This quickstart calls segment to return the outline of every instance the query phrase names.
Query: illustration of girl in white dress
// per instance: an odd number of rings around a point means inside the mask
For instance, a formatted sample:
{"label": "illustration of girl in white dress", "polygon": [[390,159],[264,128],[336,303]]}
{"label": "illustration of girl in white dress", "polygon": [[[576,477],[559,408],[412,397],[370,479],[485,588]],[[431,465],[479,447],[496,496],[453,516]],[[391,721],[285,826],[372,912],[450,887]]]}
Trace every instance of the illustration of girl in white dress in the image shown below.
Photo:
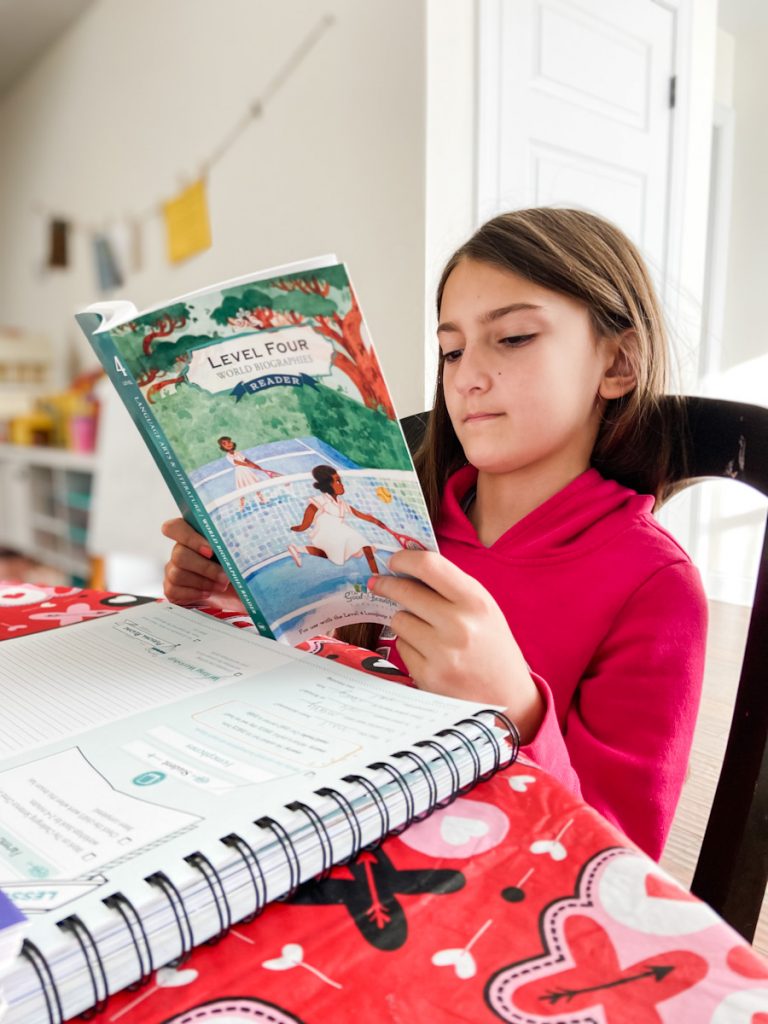
{"label": "illustration of girl in white dress", "polygon": [[370,522],[391,534],[390,528],[373,516],[355,508],[342,499],[345,489],[337,470],[327,464],[313,467],[314,486],[320,493],[315,497],[310,498],[301,523],[290,528],[295,532],[310,531],[311,544],[304,546],[289,544],[287,549],[297,566],[301,567],[301,553],[326,558],[337,565],[342,565],[350,558],[364,555],[372,573],[380,573],[374,554],[375,548],[349,521],[352,516]]}
{"label": "illustration of girl in white dress", "polygon": [[[224,451],[227,461],[233,466],[235,473],[235,485],[238,490],[271,478],[279,477],[281,474],[269,470],[262,467],[249,459],[237,450],[236,444],[231,437],[223,436],[218,439],[219,447]],[[262,504],[267,500],[259,492],[255,492],[258,499]],[[243,509],[245,505],[245,495],[240,497],[240,508]]]}

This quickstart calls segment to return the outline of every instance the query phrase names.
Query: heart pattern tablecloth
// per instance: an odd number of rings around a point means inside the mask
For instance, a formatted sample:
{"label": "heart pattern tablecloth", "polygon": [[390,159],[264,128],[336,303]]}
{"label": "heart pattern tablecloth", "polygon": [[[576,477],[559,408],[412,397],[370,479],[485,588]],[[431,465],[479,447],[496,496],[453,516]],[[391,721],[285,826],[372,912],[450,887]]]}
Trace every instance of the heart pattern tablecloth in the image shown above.
{"label": "heart pattern tablecloth", "polygon": [[[239,923],[218,944],[199,947],[183,965],[157,969],[142,990],[112,995],[101,1020],[123,1024],[412,1024],[484,1024],[768,1024],[768,965],[706,906],[692,897],[594,811],[533,764],[520,761],[441,810],[331,872],[327,878],[306,883],[287,901],[271,905],[250,924]],[[72,589],[0,584],[0,639],[74,623],[134,604],[139,598]],[[402,682],[402,674],[378,657],[326,637],[302,645],[316,653]],[[224,616],[245,627],[242,617]]]}

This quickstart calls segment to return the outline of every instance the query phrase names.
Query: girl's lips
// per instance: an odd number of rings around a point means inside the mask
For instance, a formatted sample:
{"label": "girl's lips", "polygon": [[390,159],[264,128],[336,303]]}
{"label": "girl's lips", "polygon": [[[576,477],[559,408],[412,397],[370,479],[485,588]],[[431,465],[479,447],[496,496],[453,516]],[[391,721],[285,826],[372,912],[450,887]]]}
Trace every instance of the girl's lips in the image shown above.
{"label": "girl's lips", "polygon": [[467,415],[464,419],[464,423],[483,421],[500,417],[503,413],[478,413]]}

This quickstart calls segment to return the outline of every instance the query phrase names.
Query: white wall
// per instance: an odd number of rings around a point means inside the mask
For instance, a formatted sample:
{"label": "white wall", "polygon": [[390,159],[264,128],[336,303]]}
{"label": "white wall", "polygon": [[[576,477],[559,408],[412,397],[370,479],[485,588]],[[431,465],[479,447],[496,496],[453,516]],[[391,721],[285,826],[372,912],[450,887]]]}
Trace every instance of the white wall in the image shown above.
{"label": "white wall", "polygon": [[[768,406],[768,337],[763,324],[763,297],[768,277],[768,253],[764,242],[768,234],[768,195],[764,186],[768,178],[768,139],[765,128],[768,117],[768,69],[764,61],[768,45],[768,27],[735,23],[731,32],[718,32],[718,85],[715,99],[732,114],[733,149],[731,154],[730,193],[723,201],[730,203],[723,315],[718,337],[709,339],[715,358],[700,388],[707,395]],[[766,513],[766,499],[749,488],[722,481],[705,484],[700,497],[701,528],[698,553],[708,594],[714,599],[751,605],[762,540]]]}
{"label": "white wall", "polygon": [[477,225],[476,208],[476,179],[477,103],[476,88],[477,14],[474,0],[427,0],[427,121],[426,125],[425,324],[426,352],[423,408],[431,408],[436,377],[438,348],[435,331],[437,323],[434,301],[436,289],[443,266],[454,250],[470,236]]}
{"label": "white wall", "polygon": [[[764,355],[768,352],[768,333],[765,326],[765,291],[768,278],[768,194],[766,190],[768,179],[768,68],[765,61],[768,50],[768,28],[741,32],[735,38],[733,105],[735,112],[735,138],[729,258],[722,357],[724,370]],[[768,404],[768,372],[764,366],[761,377],[763,402]]]}
{"label": "white wall", "polygon": [[[322,17],[331,14],[335,21],[299,68],[211,172],[208,191],[214,247],[175,268],[166,263],[162,222],[154,215],[144,229],[144,267],[111,297],[128,297],[141,308],[184,292],[257,269],[333,251],[347,261],[400,415],[423,409],[424,340],[425,0],[285,0],[279,4],[258,0],[98,0],[0,102],[0,321],[46,332],[54,342],[56,382],[64,386],[75,369],[97,365],[72,318],[75,310],[99,298],[87,232],[74,233],[70,269],[43,273],[46,217],[34,211],[39,207],[96,228],[159,204],[192,179]],[[111,424],[100,454],[102,491],[95,498],[92,549],[103,554],[146,554],[152,560],[145,570],[112,584],[151,591],[168,548],[158,524],[174,511],[162,481],[120,406],[103,418]],[[114,516],[112,499],[130,476],[131,515]]]}
{"label": "white wall", "polygon": [[309,31],[327,13],[336,20],[301,67],[211,173],[209,192],[214,248],[176,268],[166,264],[160,219],[154,216],[145,233],[145,268],[119,292],[141,306],[254,269],[334,250],[348,262],[401,415],[422,408],[424,253],[424,3],[418,0],[328,0],[320,6],[308,0],[218,0],[99,0],[0,103],[0,322],[45,330],[55,342],[59,375],[72,363],[92,360],[71,319],[73,310],[98,298],[87,236],[77,233],[71,270],[42,274],[44,220],[33,212],[37,204],[94,227],[167,199],[218,146]]}

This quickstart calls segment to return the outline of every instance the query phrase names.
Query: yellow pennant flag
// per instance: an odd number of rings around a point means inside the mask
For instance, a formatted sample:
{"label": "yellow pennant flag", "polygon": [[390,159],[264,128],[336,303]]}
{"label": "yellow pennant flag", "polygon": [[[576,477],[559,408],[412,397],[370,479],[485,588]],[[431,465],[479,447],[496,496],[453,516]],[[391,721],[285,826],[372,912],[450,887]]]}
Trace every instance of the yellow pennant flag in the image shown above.
{"label": "yellow pennant flag", "polygon": [[204,179],[200,179],[163,205],[166,232],[168,257],[170,262],[177,263],[211,247],[211,235]]}

